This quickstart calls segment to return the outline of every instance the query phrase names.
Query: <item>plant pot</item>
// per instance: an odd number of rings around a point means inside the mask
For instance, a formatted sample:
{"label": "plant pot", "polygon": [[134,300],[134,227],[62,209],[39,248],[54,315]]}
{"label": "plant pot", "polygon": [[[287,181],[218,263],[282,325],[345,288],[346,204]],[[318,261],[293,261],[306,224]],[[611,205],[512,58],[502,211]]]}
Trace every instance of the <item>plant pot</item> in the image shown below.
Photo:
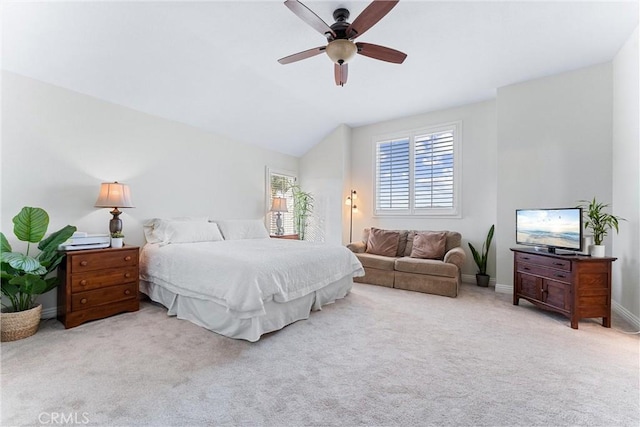
{"label": "plant pot", "polygon": [[479,274],[476,274],[476,280],[477,286],[484,287],[488,287],[490,279],[490,275],[477,273]]}
{"label": "plant pot", "polygon": [[122,248],[124,243],[123,242],[123,238],[111,238],[111,247],[114,248]]}
{"label": "plant pot", "polygon": [[39,326],[42,309],[42,305],[38,304],[34,308],[18,312],[2,313],[0,315],[0,322],[1,320],[0,330],[1,334],[0,341],[5,342],[19,340],[34,335],[37,331]]}
{"label": "plant pot", "polygon": [[599,258],[605,257],[605,246],[603,245],[591,245],[589,249],[589,252],[592,257],[596,257]]}

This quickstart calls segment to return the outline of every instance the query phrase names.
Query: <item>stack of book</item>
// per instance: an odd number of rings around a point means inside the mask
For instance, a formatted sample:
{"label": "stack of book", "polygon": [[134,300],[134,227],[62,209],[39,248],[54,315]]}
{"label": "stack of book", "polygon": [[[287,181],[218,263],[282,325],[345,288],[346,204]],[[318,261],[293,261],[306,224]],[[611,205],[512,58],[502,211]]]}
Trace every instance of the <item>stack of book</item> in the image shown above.
{"label": "stack of book", "polygon": [[106,248],[110,246],[110,238],[109,234],[89,234],[85,232],[76,232],[66,241],[58,246],[58,250],[76,250],[93,249]]}

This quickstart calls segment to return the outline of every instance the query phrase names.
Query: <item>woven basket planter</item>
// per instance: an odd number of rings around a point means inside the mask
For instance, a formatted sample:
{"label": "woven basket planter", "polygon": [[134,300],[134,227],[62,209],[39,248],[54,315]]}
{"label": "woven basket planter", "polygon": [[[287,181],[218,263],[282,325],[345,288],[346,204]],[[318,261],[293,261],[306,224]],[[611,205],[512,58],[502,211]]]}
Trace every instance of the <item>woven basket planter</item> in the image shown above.
{"label": "woven basket planter", "polygon": [[39,304],[31,309],[19,312],[3,313],[0,314],[0,323],[1,341],[4,342],[19,340],[34,335],[37,331],[39,326],[42,309],[42,304]]}

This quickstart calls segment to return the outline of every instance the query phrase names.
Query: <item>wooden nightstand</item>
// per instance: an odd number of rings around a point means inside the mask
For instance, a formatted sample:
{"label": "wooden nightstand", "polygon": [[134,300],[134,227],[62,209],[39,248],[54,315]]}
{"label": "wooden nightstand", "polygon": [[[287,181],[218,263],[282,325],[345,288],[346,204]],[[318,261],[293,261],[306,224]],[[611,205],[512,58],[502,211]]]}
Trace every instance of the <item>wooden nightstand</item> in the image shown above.
{"label": "wooden nightstand", "polygon": [[66,259],[60,264],[58,274],[59,281],[58,290],[58,319],[64,324],[65,328],[71,328],[79,325],[87,321],[106,317],[126,311],[137,311],[139,307],[139,269],[138,265],[139,253],[139,248],[135,246],[126,246],[122,248],[112,248],[88,250],[66,251]]}
{"label": "wooden nightstand", "polygon": [[299,240],[299,235],[297,234],[286,234],[284,235],[270,235],[271,238],[290,239],[293,240]]}

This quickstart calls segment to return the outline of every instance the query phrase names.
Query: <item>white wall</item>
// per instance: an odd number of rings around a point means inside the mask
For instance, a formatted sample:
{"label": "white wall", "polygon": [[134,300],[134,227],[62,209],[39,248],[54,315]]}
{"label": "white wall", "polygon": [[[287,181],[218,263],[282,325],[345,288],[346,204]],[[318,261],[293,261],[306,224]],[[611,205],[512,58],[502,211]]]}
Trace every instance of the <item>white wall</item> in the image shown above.
{"label": "white wall", "polygon": [[341,244],[343,240],[343,215],[345,211],[344,196],[348,193],[351,128],[345,125],[340,125],[329,135],[305,154],[300,160],[300,183],[304,191],[311,192],[314,197],[314,209],[310,219],[307,231],[307,240],[320,241],[336,244]]}
{"label": "white wall", "polygon": [[613,236],[613,253],[618,259],[613,265],[612,300],[618,311],[634,324],[636,329],[640,328],[640,173],[640,160],[639,105],[640,101],[639,88],[639,56],[638,27],[614,59],[613,64],[613,200],[614,213],[628,220],[620,223],[620,233]]}
{"label": "white wall", "polygon": [[[190,215],[217,218],[263,218],[265,213],[265,167],[298,171],[298,159],[215,135],[181,124],[138,112],[8,72],[2,72],[2,123],[1,220],[2,230],[14,245],[12,219],[23,206],[39,206],[48,211],[51,219],[49,231],[54,231],[67,224],[76,225],[79,230],[95,233],[108,233],[109,209],[93,208],[101,182],[118,180],[130,185],[135,209],[126,209],[122,215],[126,243],[137,245],[144,244],[141,224],[148,218]],[[43,297],[44,310],[55,307],[55,294],[51,293]]]}
{"label": "white wall", "polygon": [[[497,234],[496,247],[498,260],[497,289],[512,290],[513,282],[513,258],[509,248],[515,246],[515,209],[520,208],[572,207],[582,199],[590,199],[595,196],[599,201],[611,203],[612,173],[612,66],[608,63],[571,72],[499,88],[497,96],[498,139]],[[607,253],[612,254],[609,239]]]}
{"label": "white wall", "polygon": [[[373,226],[381,228],[394,229],[450,230],[461,232],[463,239],[463,247],[468,255],[462,274],[474,275],[477,271],[466,242],[471,241],[476,247],[481,246],[491,225],[496,222],[496,130],[495,101],[485,102],[378,123],[353,129],[352,136],[351,170],[353,187],[358,193],[358,213],[354,214],[354,240],[358,240],[364,228]],[[406,130],[416,129],[462,120],[462,218],[444,219],[440,218],[386,217],[374,217],[375,136]],[[488,273],[495,277],[495,246],[490,252]]]}

